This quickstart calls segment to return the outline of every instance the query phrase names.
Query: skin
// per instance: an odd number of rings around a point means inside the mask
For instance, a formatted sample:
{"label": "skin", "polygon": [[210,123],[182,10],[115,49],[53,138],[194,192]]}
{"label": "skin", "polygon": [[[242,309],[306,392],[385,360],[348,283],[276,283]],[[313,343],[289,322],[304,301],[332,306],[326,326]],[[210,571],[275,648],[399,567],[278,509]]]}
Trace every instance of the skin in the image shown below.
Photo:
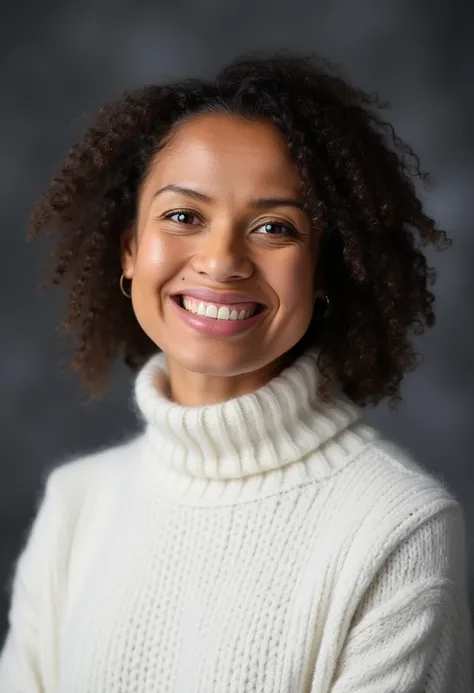
{"label": "skin", "polygon": [[[126,277],[132,280],[131,289],[134,313],[143,330],[168,356],[171,398],[182,405],[194,406],[217,403],[251,392],[265,384],[281,370],[285,353],[299,341],[309,327],[315,299],[325,293],[317,283],[316,270],[319,241],[303,209],[289,204],[273,204],[270,208],[258,209],[251,202],[256,198],[288,198],[301,203],[300,180],[281,135],[271,123],[223,114],[198,115],[177,127],[163,149],[157,154],[139,191],[138,212],[134,231],[127,230],[121,237],[122,268]],[[171,302],[171,295],[181,292],[184,286],[247,293],[267,306],[265,315],[253,328],[239,335],[224,338],[202,335],[183,322]],[[212,199],[204,201],[173,191],[157,192],[171,184],[197,191]],[[175,212],[185,209],[184,217]]]}

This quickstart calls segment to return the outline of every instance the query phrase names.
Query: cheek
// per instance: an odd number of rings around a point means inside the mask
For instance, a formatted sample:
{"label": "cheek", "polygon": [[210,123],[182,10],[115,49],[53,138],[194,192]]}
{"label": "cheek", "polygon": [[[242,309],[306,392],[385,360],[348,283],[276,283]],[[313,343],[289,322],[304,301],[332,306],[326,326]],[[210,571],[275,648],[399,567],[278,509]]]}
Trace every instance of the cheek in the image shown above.
{"label": "cheek", "polygon": [[151,245],[149,256],[149,264],[152,266],[159,266],[163,265],[166,261],[166,247],[162,240],[156,239]]}
{"label": "cheek", "polygon": [[135,277],[138,281],[152,277],[155,279],[155,283],[161,279],[166,279],[165,275],[170,273],[177,261],[177,254],[170,243],[162,238],[155,236],[148,238],[144,237],[139,247],[135,269]]}
{"label": "cheek", "polygon": [[299,251],[297,252],[288,254],[285,260],[275,273],[273,278],[272,287],[279,299],[281,307],[289,310],[293,310],[297,307],[301,308],[307,304],[312,308],[313,302],[313,294],[314,272],[313,261],[308,253]]}

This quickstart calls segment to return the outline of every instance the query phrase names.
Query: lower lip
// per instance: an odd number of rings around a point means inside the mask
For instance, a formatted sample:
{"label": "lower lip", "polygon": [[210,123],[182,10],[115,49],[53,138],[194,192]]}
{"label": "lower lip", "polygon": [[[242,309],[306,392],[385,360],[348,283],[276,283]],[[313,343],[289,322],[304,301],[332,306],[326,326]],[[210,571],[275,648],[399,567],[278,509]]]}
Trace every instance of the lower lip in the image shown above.
{"label": "lower lip", "polygon": [[199,332],[206,335],[221,338],[229,337],[243,333],[257,325],[262,319],[265,313],[265,309],[250,318],[239,320],[223,320],[215,319],[195,314],[181,307],[175,299],[171,298],[171,302],[174,308],[183,321],[189,326]]}

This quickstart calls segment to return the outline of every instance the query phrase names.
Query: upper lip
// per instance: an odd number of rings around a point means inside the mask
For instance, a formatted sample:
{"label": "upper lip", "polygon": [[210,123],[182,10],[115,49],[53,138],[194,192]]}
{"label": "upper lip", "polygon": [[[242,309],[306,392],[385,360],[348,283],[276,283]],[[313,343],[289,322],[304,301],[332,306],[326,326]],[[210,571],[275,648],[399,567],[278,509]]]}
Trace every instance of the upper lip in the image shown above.
{"label": "upper lip", "polygon": [[202,287],[202,288],[185,288],[173,295],[185,295],[207,302],[215,304],[229,304],[246,303],[248,302],[266,305],[247,294],[235,292],[217,292],[207,288]]}

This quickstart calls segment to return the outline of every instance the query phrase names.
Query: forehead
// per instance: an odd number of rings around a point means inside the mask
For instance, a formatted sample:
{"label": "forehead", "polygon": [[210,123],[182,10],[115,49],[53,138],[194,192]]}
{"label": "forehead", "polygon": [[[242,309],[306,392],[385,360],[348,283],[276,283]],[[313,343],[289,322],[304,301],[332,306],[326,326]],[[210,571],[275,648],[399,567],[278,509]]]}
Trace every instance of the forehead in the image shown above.
{"label": "forehead", "polygon": [[154,185],[165,185],[171,183],[186,183],[198,186],[210,194],[228,189],[255,194],[255,187],[298,193],[300,186],[300,178],[291,158],[284,138],[271,123],[261,120],[252,120],[225,114],[208,114],[195,117],[178,126],[164,148],[156,156],[149,171],[148,182]]}

